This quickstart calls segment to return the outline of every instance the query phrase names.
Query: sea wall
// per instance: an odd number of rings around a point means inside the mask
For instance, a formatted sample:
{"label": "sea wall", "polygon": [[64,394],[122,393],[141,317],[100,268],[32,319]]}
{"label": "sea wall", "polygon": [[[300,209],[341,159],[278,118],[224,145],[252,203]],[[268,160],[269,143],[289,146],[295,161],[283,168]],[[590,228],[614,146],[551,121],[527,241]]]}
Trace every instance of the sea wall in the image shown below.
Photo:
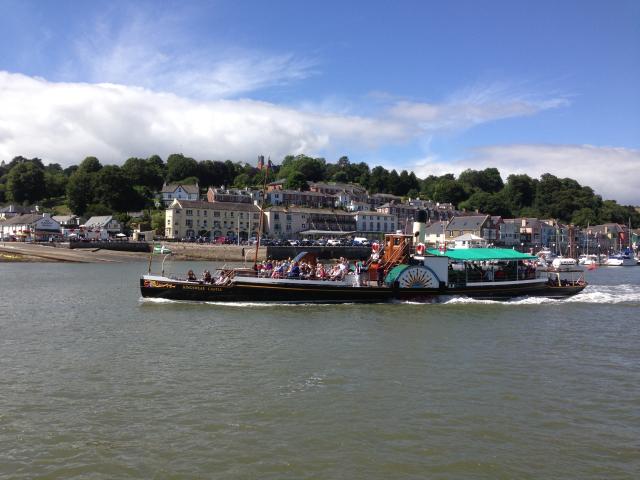
{"label": "sea wall", "polygon": [[92,241],[88,242],[80,241],[72,241],[68,243],[70,249],[98,249],[119,251],[140,252],[150,252],[150,245],[146,242],[109,241]]}

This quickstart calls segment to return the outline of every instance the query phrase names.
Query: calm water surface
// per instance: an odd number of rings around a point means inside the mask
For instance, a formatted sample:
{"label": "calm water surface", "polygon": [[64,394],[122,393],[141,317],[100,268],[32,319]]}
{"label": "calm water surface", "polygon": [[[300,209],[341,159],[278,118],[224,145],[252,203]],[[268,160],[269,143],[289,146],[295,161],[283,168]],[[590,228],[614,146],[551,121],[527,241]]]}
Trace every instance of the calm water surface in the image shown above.
{"label": "calm water surface", "polygon": [[[326,479],[341,478],[632,479],[640,475],[640,267],[604,268],[590,274],[587,292],[567,302],[526,299],[506,304],[455,299],[439,305],[259,306],[142,302],[136,285],[144,263],[126,265],[0,264],[0,477],[13,479],[126,478],[223,478]],[[204,264],[186,263],[176,268],[202,270]]]}

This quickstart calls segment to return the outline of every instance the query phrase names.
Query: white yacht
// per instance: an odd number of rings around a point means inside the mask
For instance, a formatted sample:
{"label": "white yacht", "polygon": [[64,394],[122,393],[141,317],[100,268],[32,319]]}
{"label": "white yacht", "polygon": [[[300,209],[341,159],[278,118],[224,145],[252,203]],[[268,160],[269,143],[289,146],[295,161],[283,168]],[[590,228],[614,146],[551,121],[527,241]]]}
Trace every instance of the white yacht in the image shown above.
{"label": "white yacht", "polygon": [[633,252],[631,249],[627,249],[624,251],[616,254],[610,255],[606,262],[606,266],[634,266],[638,265]]}
{"label": "white yacht", "polygon": [[598,256],[594,254],[581,254],[578,260],[578,264],[583,265],[589,266],[590,265],[597,265],[599,262]]}

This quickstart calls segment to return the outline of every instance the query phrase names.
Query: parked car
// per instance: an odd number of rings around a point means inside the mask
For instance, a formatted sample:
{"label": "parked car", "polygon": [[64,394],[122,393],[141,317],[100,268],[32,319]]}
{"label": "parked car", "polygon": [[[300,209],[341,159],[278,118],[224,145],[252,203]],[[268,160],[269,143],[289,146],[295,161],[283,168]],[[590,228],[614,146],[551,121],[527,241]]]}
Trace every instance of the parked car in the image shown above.
{"label": "parked car", "polygon": [[342,243],[341,242],[339,239],[335,239],[331,238],[333,239],[328,239],[326,243],[327,246],[338,246]]}
{"label": "parked car", "polygon": [[368,239],[364,237],[355,237],[352,244],[355,246],[370,246],[370,243]]}

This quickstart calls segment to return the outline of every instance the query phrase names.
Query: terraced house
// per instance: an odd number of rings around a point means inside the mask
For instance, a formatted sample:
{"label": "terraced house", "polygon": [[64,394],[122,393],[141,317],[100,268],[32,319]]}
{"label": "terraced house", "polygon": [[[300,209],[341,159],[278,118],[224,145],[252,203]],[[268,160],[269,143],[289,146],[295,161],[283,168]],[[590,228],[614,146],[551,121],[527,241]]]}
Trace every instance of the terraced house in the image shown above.
{"label": "terraced house", "polygon": [[252,203],[218,202],[213,202],[182,200],[175,199],[166,210],[165,227],[165,236],[173,239],[190,238],[201,236],[213,238],[224,237],[235,239],[246,240],[252,236],[256,236],[259,228],[260,209]]}

